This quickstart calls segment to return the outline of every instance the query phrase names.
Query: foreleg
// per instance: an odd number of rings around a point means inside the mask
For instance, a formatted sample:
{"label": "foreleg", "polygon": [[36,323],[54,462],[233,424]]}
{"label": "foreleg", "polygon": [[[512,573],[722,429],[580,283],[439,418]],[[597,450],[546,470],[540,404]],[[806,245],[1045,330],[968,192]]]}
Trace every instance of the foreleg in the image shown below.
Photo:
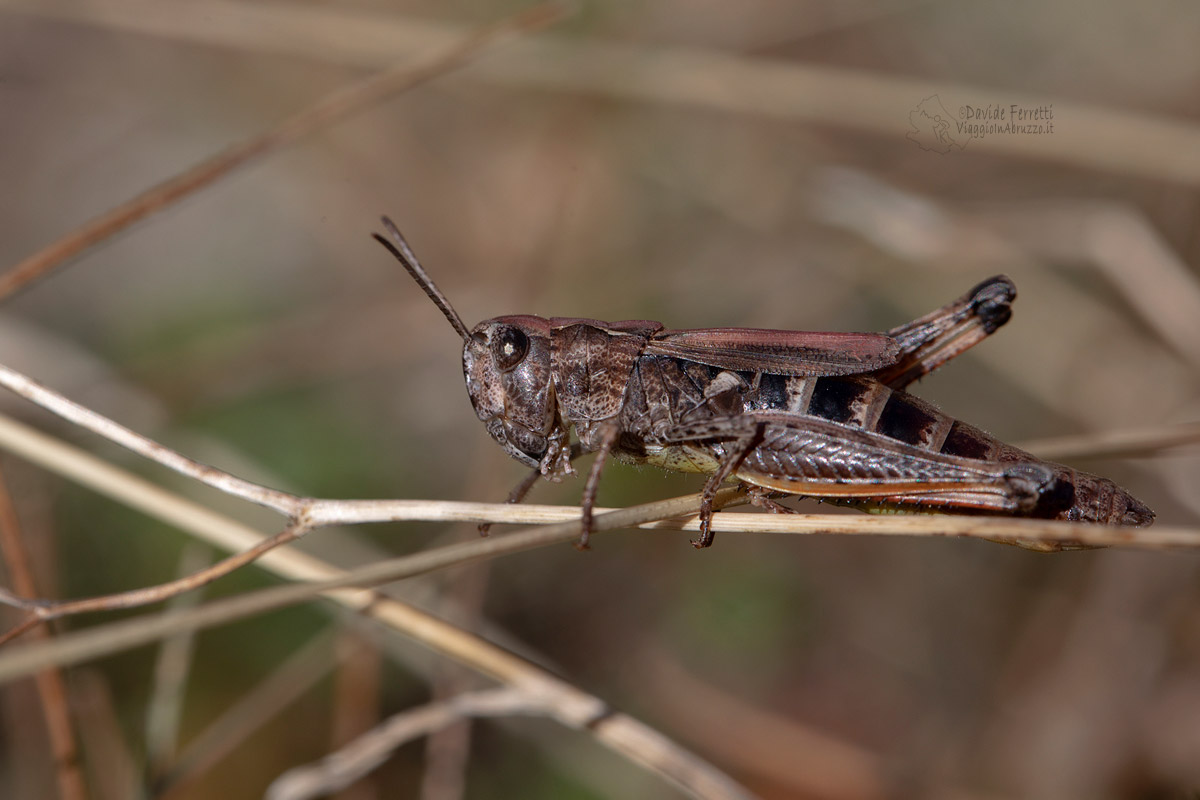
{"label": "foreleg", "polygon": [[[533,468],[528,475],[510,491],[505,503],[510,504],[521,503],[543,475],[540,468]],[[582,449],[578,443],[572,443],[567,458],[568,464],[582,454]],[[488,536],[493,523],[482,523],[477,527],[481,536]]]}

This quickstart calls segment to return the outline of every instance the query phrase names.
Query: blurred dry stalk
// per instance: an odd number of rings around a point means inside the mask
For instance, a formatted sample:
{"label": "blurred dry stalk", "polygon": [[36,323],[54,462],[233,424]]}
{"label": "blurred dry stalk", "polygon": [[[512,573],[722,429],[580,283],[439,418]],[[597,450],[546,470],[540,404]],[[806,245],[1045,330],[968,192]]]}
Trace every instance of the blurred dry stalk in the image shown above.
{"label": "blurred dry stalk", "polygon": [[0,300],[13,294],[88,248],[106,240],[153,214],[166,208],[260,158],[278,151],[305,136],[379,103],[393,95],[410,89],[471,62],[491,45],[508,37],[531,32],[560,20],[565,9],[557,3],[544,3],[495,25],[457,37],[428,61],[414,65],[407,60],[338,90],[265,132],[233,145],[209,159],[155,186],[60,238],[44,249],[30,256],[0,276]]}
{"label": "blurred dry stalk", "polygon": [[[937,94],[983,98],[1002,107],[1013,104],[1031,107],[1052,104],[1059,115],[1072,120],[1075,131],[1053,136],[993,137],[971,144],[979,150],[1046,159],[1088,168],[1193,184],[1200,182],[1200,127],[1162,118],[1090,106],[1060,97],[1041,97],[955,83],[913,80],[855,70],[800,65],[766,58],[750,58],[693,48],[583,44],[541,40],[521,44],[489,64],[479,77],[489,81],[663,103],[693,105],[717,110],[831,124],[893,134],[898,120],[906,119],[914,99]],[[456,26],[295,4],[258,5],[210,0],[166,8],[150,0],[92,0],[84,5],[67,0],[0,0],[0,8],[110,28],[267,52],[313,55],[357,67],[377,67],[390,61],[392,53],[455,41],[464,33]]]}
{"label": "blurred dry stalk", "polygon": [[294,652],[262,681],[240,697],[205,729],[180,750],[170,772],[160,777],[159,782],[150,787],[155,797],[165,800],[186,794],[205,771],[237,749],[251,735],[268,721],[274,718],[332,669],[358,653],[350,648],[338,648],[334,660],[328,657],[334,650],[334,636],[327,632],[319,632]]}
{"label": "blurred dry stalk", "polygon": [[[63,800],[82,800],[88,796],[80,769],[80,759],[72,719],[67,700],[67,691],[61,670],[52,667],[37,673],[35,679],[55,761],[59,796]],[[38,595],[28,553],[23,540],[21,528],[5,479],[0,472],[0,552],[7,567],[14,591],[29,598]],[[39,639],[49,638],[49,631],[40,626],[34,630]]]}
{"label": "blurred dry stalk", "polygon": [[[144,785],[157,786],[172,767],[176,759],[185,695],[195,647],[195,635],[185,631],[162,642],[155,665],[154,682],[147,706],[145,721],[146,756]],[[197,541],[184,548],[177,573],[184,577],[202,570],[211,562],[210,551]],[[167,612],[176,612],[195,607],[203,600],[200,593],[182,593],[170,599],[166,606]]]}
{"label": "blurred dry stalk", "polygon": [[1080,458],[1124,458],[1153,455],[1178,448],[1200,443],[1200,422],[1165,425],[1122,431],[1106,431],[1074,436],[1050,437],[1021,443],[1019,446],[1049,460],[1068,460]]}
{"label": "blurred dry stalk", "polygon": [[[1032,339],[1067,326],[1029,325],[1024,346],[1005,353],[989,349],[979,358],[1040,403],[1040,407],[1076,419],[1097,432],[1074,437],[1066,448],[1061,441],[1042,443],[1061,457],[1090,457],[1117,452],[1155,453],[1196,440],[1196,423],[1157,426],[1127,432],[1108,430],[1117,420],[1178,420],[1194,399],[1196,281],[1193,272],[1135,207],[1127,204],[1064,203],[1020,215],[1009,209],[961,210],[948,198],[903,188],[921,181],[875,174],[867,169],[839,173],[843,192],[828,193],[829,181],[817,180],[818,218],[850,232],[895,260],[946,272],[996,268],[1081,262],[1095,267],[1133,309],[1134,324],[1112,309],[1113,300],[1084,291],[1051,268],[1019,280],[1023,294],[1055,298],[1054,307],[1071,309],[1076,337],[1052,353]],[[419,573],[573,537],[574,508],[550,506],[506,507],[493,504],[398,501],[362,502],[316,501],[254,485],[190,464],[176,453],[143,441],[140,451],[251,498],[293,517],[315,512],[321,521],[361,522],[371,519],[425,519],[559,524],[551,531],[512,534],[486,541],[446,547],[347,573],[292,547],[269,548],[306,531],[310,518],[271,539],[250,527],[129,474],[121,469],[5,418],[0,420],[0,434],[12,452],[105,493],[132,508],[141,509],[223,549],[244,553],[210,571],[174,584],[66,609],[104,608],[107,604],[152,602],[197,585],[254,558],[257,565],[300,584],[215,603],[188,612],[126,621],[60,637],[57,641],[0,654],[0,673],[9,679],[55,664],[70,664],[299,602],[323,595],[381,621],[503,681],[529,680],[537,697],[525,707],[542,710],[546,692],[564,703],[552,711],[565,725],[578,725],[581,718],[602,708],[599,701],[553,679],[543,685],[544,672],[425,614],[374,592],[337,590]],[[1007,154],[1190,186],[1200,179],[1196,125],[1144,113],[1068,102],[1063,96],[1045,97],[1015,94],[949,81],[897,80],[884,70],[855,70],[838,66],[798,64],[779,58],[724,53],[707,47],[596,45],[589,42],[551,41],[520,45],[506,57],[489,61],[485,69],[467,70],[467,77],[524,88],[542,87],[614,98],[649,100],[660,106],[677,105],[833,125],[855,130],[894,133],[916,98],[932,92],[960,93],[997,102],[1054,103],[1059,116],[1071,119],[1075,129],[1054,137],[998,138],[971,143],[979,153]],[[1015,748],[1013,741],[1038,740],[1040,753],[1055,753],[1054,767],[1063,766],[1063,781],[1096,788],[1074,773],[1096,759],[1093,752],[1072,750],[1054,737],[1056,721],[1071,720],[1069,698],[1083,695],[1085,683],[1077,678],[1087,670],[1110,670],[1103,678],[1132,685],[1149,680],[1137,669],[1162,669],[1161,659],[1147,666],[1137,661],[1143,655],[1167,652],[1170,617],[1153,613],[1175,593],[1187,598],[1186,573],[1163,579],[1163,561],[1147,562],[1131,576],[1111,567],[1090,576],[1077,609],[1062,600],[1070,586],[1035,595],[1029,619],[1018,617],[1024,646],[1001,662],[1009,681],[997,689],[997,707],[1008,700],[1045,724],[1041,738],[1027,737],[1016,720],[1008,731],[1002,718],[983,730],[988,749],[1023,767],[1022,786],[1047,786],[1045,762]],[[391,64],[397,52],[452,47],[459,41],[463,28],[318,6],[271,5],[207,2],[175,4],[97,0],[84,4],[58,1],[0,0],[0,9],[96,25],[105,30],[135,30],[156,36],[244,49],[254,53],[279,52],[372,69]],[[890,754],[846,744],[834,736],[806,738],[808,732],[779,718],[764,718],[736,699],[708,691],[701,680],[690,685],[674,664],[658,663],[654,675],[660,687],[682,682],[690,687],[687,696],[667,701],[679,729],[712,724],[712,719],[689,724],[696,706],[736,722],[745,739],[730,744],[726,757],[746,773],[820,796],[872,797],[882,786],[906,785],[880,766]],[[716,530],[1001,537],[1008,536],[1084,539],[1097,544],[1112,544],[1113,530],[1054,526],[1030,521],[851,517],[812,515],[785,517],[718,514]],[[786,202],[790,171],[771,164],[769,170],[747,170],[748,178],[712,169],[691,188],[708,210],[753,234],[775,235],[788,221],[771,211]],[[262,380],[284,361],[298,372],[328,375],[350,363],[370,365],[378,349],[331,346],[333,314],[318,320],[288,320],[311,328],[307,339],[293,338],[294,330],[271,330],[285,340],[286,347],[255,349],[242,360],[253,368],[251,380]],[[1155,757],[1174,757],[1185,774],[1189,763],[1187,710],[1194,707],[1194,684],[1181,679],[1176,690],[1185,726],[1172,728],[1170,709],[1141,709],[1143,723],[1157,732]],[[1105,391],[1122,377],[1073,369],[1068,359],[1089,349],[1088,338],[1107,329],[1109,338],[1089,348],[1107,354],[1115,364],[1136,363],[1152,391]],[[297,670],[282,671],[287,687],[264,686],[260,706],[232,725],[244,728],[253,725],[245,719],[269,715],[316,676],[327,661],[308,661],[323,642],[297,653]],[[1151,473],[1181,508],[1197,509],[1196,466],[1150,462],[1140,468]],[[916,718],[930,721],[925,741],[930,750],[966,740],[964,719],[941,720],[923,708]],[[1139,534],[1137,543],[1150,547],[1195,546],[1196,530],[1164,525]],[[653,739],[653,734],[618,716],[605,717],[597,735],[610,746],[631,754],[638,748],[615,741],[625,729]],[[764,743],[777,744],[781,739],[828,757],[826,764],[812,764],[812,753],[795,754],[792,774],[780,769],[779,757],[772,759]],[[225,742],[222,729],[190,760],[186,752],[181,767],[191,766],[193,776],[221,755]],[[942,785],[936,767],[953,758],[940,752],[913,762],[936,766],[920,787],[956,787],[964,778],[951,772]],[[387,342],[391,358],[409,357],[423,339],[407,327]],[[889,301],[902,308],[915,303],[918,311],[928,302],[927,286],[916,280],[908,294],[896,293]],[[861,288],[880,276],[869,267],[849,280],[827,281],[813,293],[843,285]],[[658,188],[678,178],[654,162],[641,165],[644,177]],[[111,422],[80,408],[69,412],[101,434],[115,432]],[[1109,703],[1111,720],[1098,720],[1094,730],[1107,730],[1120,724],[1130,710],[1128,698],[1123,705]],[[871,573],[869,561],[863,568],[870,603],[884,606],[878,585],[887,578]],[[84,734],[91,741],[103,740],[117,716],[110,710]],[[1046,663],[1047,689],[1026,686],[1030,662]],[[526,174],[519,159],[513,159],[522,190],[534,194],[539,176]],[[680,512],[691,500],[644,509],[647,520],[661,513]],[[948,664],[938,676],[951,693],[962,674]],[[535,283],[536,257],[523,266],[519,284]],[[1046,642],[1065,629],[1070,637],[1058,655]],[[676,520],[642,523],[642,527],[672,528],[696,526]],[[1008,599],[1024,605],[1026,572],[1015,581],[1021,590]],[[1112,637],[1113,630],[1136,634],[1137,647]],[[1065,796],[1071,788],[1060,783],[1042,796]],[[593,164],[587,177],[602,183],[607,176]],[[104,686],[92,680],[88,694],[102,699]],[[114,437],[127,444],[137,444],[133,434],[125,430]],[[704,743],[703,751],[720,752],[721,739]],[[821,158],[845,158],[848,151],[832,149]],[[344,316],[356,321],[366,315],[356,306]],[[125,767],[116,781],[131,782],[134,771]],[[934,736],[940,723],[953,733],[949,738]],[[217,360],[210,378],[233,362]],[[130,761],[127,751],[113,761],[127,767]],[[972,586],[966,587],[972,600],[984,593]],[[859,563],[844,573],[860,579]],[[739,147],[720,154],[736,161]],[[1090,781],[1103,781],[1101,770],[1092,770]],[[142,198],[139,214],[155,205]],[[847,257],[846,270],[863,269]],[[1152,272],[1129,270],[1132,261]],[[782,302],[782,291],[763,303]],[[48,264],[65,254],[60,245]],[[648,698],[656,693],[643,687],[639,696]],[[192,385],[208,387],[210,381],[200,378]],[[753,189],[753,203],[746,204],[748,187]],[[874,608],[871,613],[886,617],[886,609]],[[899,672],[917,672],[907,662]],[[364,325],[363,336],[378,334]],[[178,187],[179,177],[163,185]],[[1165,302],[1169,313],[1156,314]],[[327,361],[312,357],[318,349]],[[630,525],[636,517],[618,517]],[[41,612],[52,616],[52,605]],[[1100,796],[1095,791],[1076,796]],[[795,238],[783,243],[794,248]],[[1129,412],[1136,402],[1139,414]],[[674,752],[668,744],[660,752]],[[933,608],[922,610],[932,618]]]}
{"label": "blurred dry stalk", "polygon": [[465,718],[489,716],[506,716],[540,714],[544,712],[535,698],[518,689],[506,687],[459,694],[454,698],[398,713],[365,735],[326,757],[317,764],[293,768],[275,780],[266,794],[267,800],[305,800],[341,790],[376,768],[404,743],[416,738],[428,736]]}

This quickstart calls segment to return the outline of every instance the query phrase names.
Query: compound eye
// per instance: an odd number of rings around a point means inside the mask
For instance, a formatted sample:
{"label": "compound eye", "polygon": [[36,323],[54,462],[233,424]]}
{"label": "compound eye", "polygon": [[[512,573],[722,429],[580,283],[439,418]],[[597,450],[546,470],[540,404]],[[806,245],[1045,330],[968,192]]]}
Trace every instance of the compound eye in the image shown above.
{"label": "compound eye", "polygon": [[499,331],[494,340],[495,357],[498,367],[503,371],[511,370],[522,361],[528,351],[528,337],[520,330],[513,327],[505,327]]}

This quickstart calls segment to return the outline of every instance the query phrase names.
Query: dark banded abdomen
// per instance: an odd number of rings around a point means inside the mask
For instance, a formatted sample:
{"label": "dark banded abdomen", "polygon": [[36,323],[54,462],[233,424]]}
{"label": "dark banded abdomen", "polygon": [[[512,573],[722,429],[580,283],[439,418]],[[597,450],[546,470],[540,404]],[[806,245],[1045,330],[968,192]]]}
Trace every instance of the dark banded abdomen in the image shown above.
{"label": "dark banded abdomen", "polygon": [[[796,377],[764,376],[764,383],[782,382],[784,401],[772,409],[816,417],[866,431],[931,452],[982,460],[1002,460],[999,454],[1010,448],[979,430],[958,422],[926,402],[905,392],[894,390],[870,377]],[[767,407],[751,392],[746,401],[745,410]]]}
{"label": "dark banded abdomen", "polygon": [[975,427],[948,416],[929,403],[906,392],[894,390],[868,376],[830,377],[789,377],[763,375],[756,392],[752,387],[746,395],[744,408],[785,411],[841,424],[931,453],[986,462],[1037,464],[1052,469],[1055,479],[1042,493],[1028,515],[1043,518],[1125,525],[1144,525],[1153,520],[1153,512],[1110,480],[1041,459],[997,439]]}

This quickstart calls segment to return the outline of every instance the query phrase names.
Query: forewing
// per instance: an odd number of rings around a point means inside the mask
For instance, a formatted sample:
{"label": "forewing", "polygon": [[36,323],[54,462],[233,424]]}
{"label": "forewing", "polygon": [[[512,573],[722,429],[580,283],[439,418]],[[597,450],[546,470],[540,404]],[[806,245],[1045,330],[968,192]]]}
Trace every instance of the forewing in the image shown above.
{"label": "forewing", "polygon": [[662,331],[652,336],[644,353],[681,358],[724,369],[802,376],[833,376],[870,372],[896,363],[900,349],[893,339],[883,334],[873,333],[808,332],[744,328],[712,328],[704,329]]}

